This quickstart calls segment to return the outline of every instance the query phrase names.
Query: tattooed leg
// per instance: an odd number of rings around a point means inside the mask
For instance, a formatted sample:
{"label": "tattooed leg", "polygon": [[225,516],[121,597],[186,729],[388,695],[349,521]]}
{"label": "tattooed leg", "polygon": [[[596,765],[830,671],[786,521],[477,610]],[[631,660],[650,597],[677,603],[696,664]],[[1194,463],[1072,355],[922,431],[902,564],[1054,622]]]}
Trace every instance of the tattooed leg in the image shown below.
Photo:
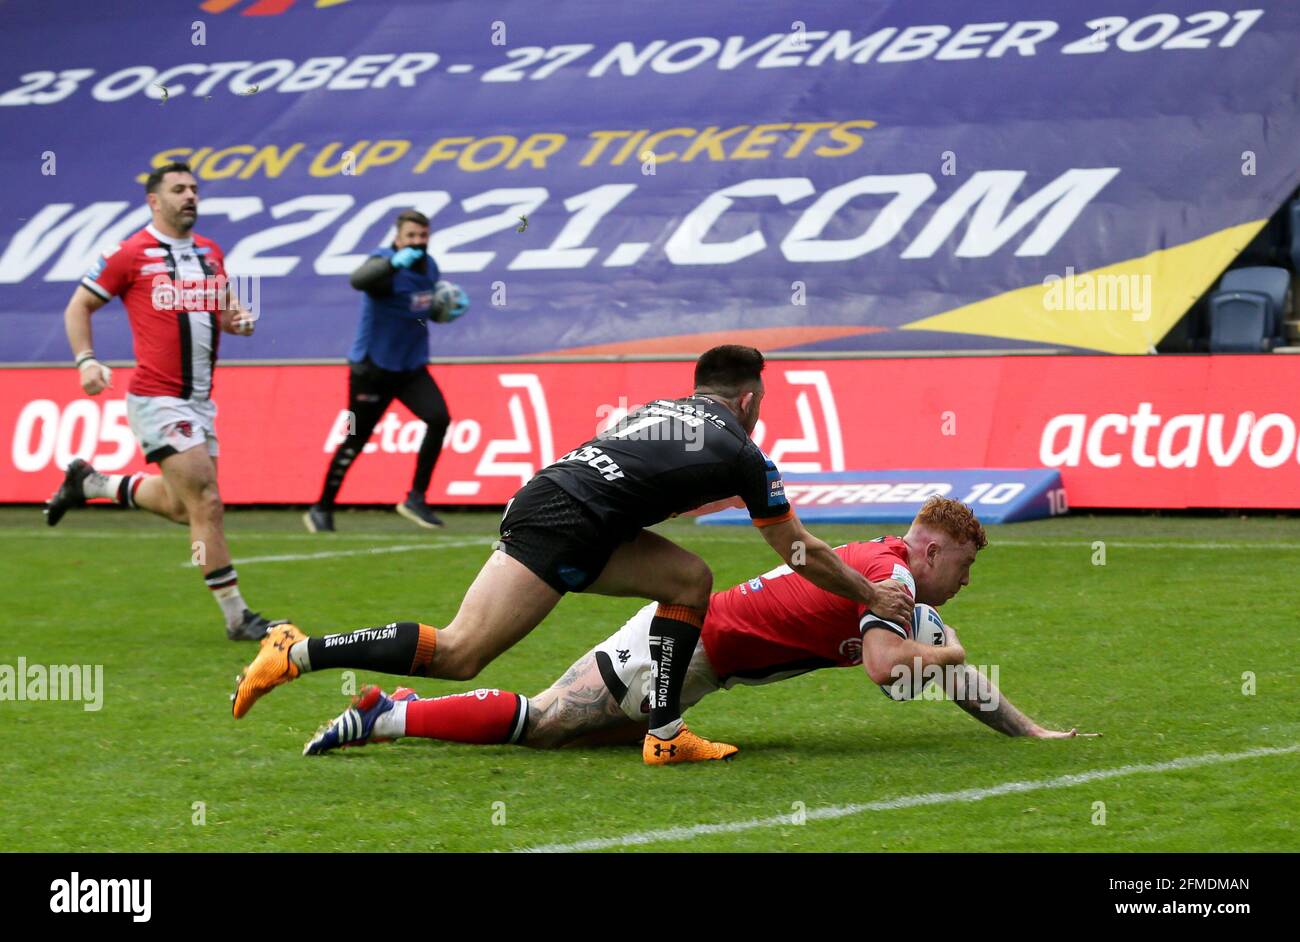
{"label": "tattooed leg", "polygon": [[615,742],[638,742],[645,737],[646,725],[636,723],[629,719],[608,689],[600,673],[594,654],[589,652],[576,662],[550,688],[530,698],[527,724],[520,744],[534,748],[549,749],[569,745],[594,745]]}

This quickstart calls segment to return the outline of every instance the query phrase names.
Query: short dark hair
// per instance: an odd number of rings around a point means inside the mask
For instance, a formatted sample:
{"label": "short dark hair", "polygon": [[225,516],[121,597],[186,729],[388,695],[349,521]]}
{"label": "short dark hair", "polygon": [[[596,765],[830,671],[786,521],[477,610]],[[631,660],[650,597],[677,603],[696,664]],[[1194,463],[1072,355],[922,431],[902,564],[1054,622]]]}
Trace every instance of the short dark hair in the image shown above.
{"label": "short dark hair", "polygon": [[184,173],[193,174],[191,166],[185,162],[177,161],[155,168],[148,176],[145,182],[145,193],[155,193],[159,189],[166,174],[171,173]]}
{"label": "short dark hair", "polygon": [[739,395],[747,385],[761,382],[761,376],[765,363],[763,355],[755,348],[740,345],[728,344],[715,347],[702,354],[696,364],[694,375],[695,389],[705,389],[730,397]]}
{"label": "short dark hair", "polygon": [[403,223],[413,223],[423,227],[428,228],[429,224],[429,220],[426,215],[414,209],[408,209],[399,214],[396,221],[396,227],[399,231]]}

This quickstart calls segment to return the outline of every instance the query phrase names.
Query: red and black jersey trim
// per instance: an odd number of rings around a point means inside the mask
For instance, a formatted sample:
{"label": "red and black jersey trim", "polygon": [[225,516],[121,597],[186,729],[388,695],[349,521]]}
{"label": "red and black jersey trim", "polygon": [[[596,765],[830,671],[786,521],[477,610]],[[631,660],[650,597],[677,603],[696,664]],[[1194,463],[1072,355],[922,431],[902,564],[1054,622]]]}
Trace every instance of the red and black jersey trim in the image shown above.
{"label": "red and black jersey trim", "polygon": [[882,618],[869,610],[860,620],[859,629],[861,634],[865,635],[866,631],[873,628],[888,629],[897,634],[905,640],[910,638],[905,628],[891,621]]}
{"label": "red and black jersey trim", "polygon": [[[177,319],[180,363],[181,387],[177,394],[178,398],[185,399],[191,398],[193,393],[193,343],[190,319],[184,304],[179,304],[178,309],[174,312]],[[179,270],[172,246],[157,239],[155,245],[166,253],[164,260],[171,281],[179,292],[178,278]]]}
{"label": "red and black jersey trim", "polygon": [[209,377],[208,398],[212,397],[215,380],[215,367],[220,339],[220,325],[217,312],[209,313],[210,327],[212,334],[212,341],[209,356]]}
{"label": "red and black jersey trim", "polygon": [[192,355],[193,345],[191,324],[188,311],[184,310],[182,305],[182,309],[176,312],[180,349],[181,388],[177,396],[182,399],[188,399],[192,397],[193,391],[193,364]]}
{"label": "red and black jersey trim", "polygon": [[112,297],[97,283],[88,277],[83,277],[79,283],[79,285],[89,291],[97,297],[106,302],[111,301]]}
{"label": "red and black jersey trim", "polygon": [[[209,317],[210,328],[212,332],[212,341],[210,345],[209,360],[209,382],[208,397],[211,399],[215,382],[215,367],[220,339],[220,324],[217,312],[210,312]],[[209,262],[205,254],[198,253],[197,243],[195,247],[197,261],[206,279],[210,279],[213,275],[215,269]],[[219,306],[224,308],[227,299],[223,297],[219,299]]]}

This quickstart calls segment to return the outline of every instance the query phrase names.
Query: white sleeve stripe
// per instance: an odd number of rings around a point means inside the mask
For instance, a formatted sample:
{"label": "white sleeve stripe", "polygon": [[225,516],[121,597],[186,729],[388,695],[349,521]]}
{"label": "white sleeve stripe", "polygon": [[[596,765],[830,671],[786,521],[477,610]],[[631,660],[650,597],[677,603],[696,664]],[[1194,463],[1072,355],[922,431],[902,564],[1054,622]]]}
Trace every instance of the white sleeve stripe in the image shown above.
{"label": "white sleeve stripe", "polygon": [[106,301],[112,300],[111,295],[106,292],[103,288],[94,281],[88,277],[83,277],[79,283]]}
{"label": "white sleeve stripe", "polygon": [[863,633],[870,628],[876,626],[884,627],[894,631],[907,641],[908,636],[905,630],[897,624],[880,618],[869,612],[860,620],[860,632]]}

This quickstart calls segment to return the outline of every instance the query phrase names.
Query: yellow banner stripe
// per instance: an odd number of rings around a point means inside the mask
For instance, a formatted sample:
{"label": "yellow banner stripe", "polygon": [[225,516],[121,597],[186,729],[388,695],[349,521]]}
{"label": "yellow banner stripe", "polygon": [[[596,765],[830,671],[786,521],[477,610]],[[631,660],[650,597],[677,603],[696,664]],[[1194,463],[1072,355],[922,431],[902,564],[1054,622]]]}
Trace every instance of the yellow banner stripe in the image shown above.
{"label": "yellow banner stripe", "polygon": [[1149,353],[1202,293],[1207,290],[1268,221],[1256,220],[1217,232],[1197,240],[1088,272],[1059,273],[1060,278],[1048,284],[1035,284],[903,325],[902,329],[940,331],[1005,338],[1055,345],[1064,345],[1119,354]]}

